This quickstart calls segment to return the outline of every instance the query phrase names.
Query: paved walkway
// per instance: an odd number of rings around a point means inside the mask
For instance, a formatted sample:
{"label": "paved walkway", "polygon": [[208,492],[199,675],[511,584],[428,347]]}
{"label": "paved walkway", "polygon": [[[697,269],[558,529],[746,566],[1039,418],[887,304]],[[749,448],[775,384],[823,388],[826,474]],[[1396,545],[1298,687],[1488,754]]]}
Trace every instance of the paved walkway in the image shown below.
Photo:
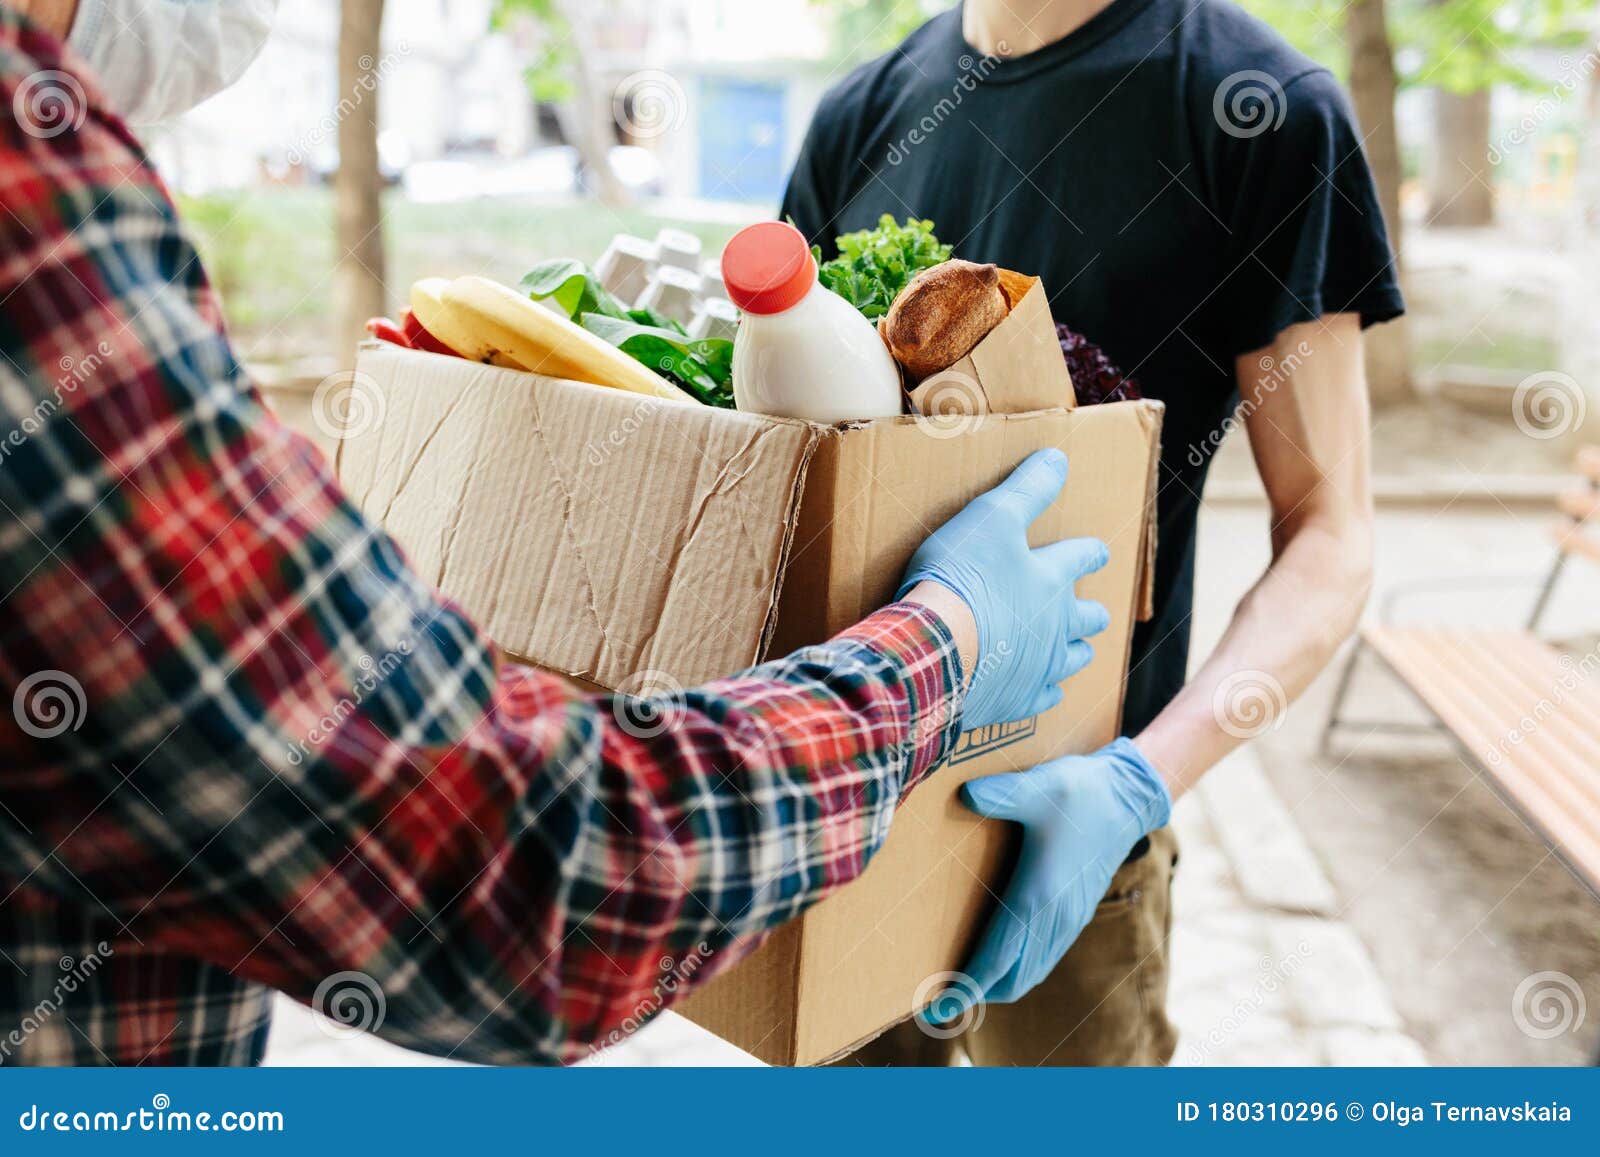
{"label": "paved walkway", "polygon": [[[1427,1063],[1421,1048],[1406,1033],[1366,948],[1340,916],[1336,893],[1254,756],[1247,749],[1212,771],[1176,811],[1183,856],[1175,902],[1171,1011],[1181,1033],[1176,1065],[1402,1065]],[[299,1005],[282,999],[268,1051],[268,1065],[397,1065],[442,1063],[401,1050],[367,1035],[337,1035]],[[752,1057],[669,1012],[631,1039],[590,1063],[655,1066],[758,1064]]]}
{"label": "paved walkway", "polygon": [[1170,1010],[1181,1034],[1175,1065],[1298,1065],[1379,1066],[1427,1064],[1422,1049],[1408,1035],[1365,945],[1341,916],[1336,892],[1253,754],[1246,748],[1215,768],[1177,810],[1182,862],[1177,875]]}

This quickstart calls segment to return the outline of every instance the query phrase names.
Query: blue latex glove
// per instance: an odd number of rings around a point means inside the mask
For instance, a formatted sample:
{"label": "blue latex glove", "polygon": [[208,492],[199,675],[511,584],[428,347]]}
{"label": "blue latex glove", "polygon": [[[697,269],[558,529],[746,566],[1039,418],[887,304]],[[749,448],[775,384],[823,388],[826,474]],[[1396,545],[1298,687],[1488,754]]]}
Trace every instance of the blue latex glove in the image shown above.
{"label": "blue latex glove", "polygon": [[979,650],[962,714],[964,730],[1027,719],[1055,706],[1063,698],[1059,684],[1088,664],[1094,653],[1086,638],[1107,629],[1111,615],[1101,603],[1076,598],[1074,581],[1102,568],[1110,558],[1106,545],[1095,538],[1072,539],[1031,550],[1027,543],[1027,529],[1060,495],[1067,476],[1067,458],[1060,450],[1042,450],[1028,457],[1003,484],[980,496],[932,535],[913,556],[896,597],[900,598],[922,581],[938,582],[962,598],[975,613]]}
{"label": "blue latex glove", "polygon": [[1169,821],[1172,803],[1163,779],[1130,740],[1123,738],[1091,755],[1060,758],[1024,772],[978,778],[962,786],[963,802],[981,816],[1017,822],[1023,826],[1021,852],[1003,898],[965,971],[972,982],[952,986],[938,1005],[941,1020],[957,1018],[975,1002],[1007,1003],[1018,1000],[1049,975],[1089,922],[1117,870],[1140,839]]}

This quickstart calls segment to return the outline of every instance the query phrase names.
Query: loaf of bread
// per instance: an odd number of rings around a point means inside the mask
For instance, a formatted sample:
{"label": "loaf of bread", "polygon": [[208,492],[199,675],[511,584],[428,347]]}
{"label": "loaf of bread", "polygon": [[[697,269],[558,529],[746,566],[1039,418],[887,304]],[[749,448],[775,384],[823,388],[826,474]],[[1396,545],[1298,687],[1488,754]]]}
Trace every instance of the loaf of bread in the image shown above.
{"label": "loaf of bread", "polygon": [[1002,287],[998,266],[953,259],[922,271],[905,286],[885,316],[881,332],[892,354],[913,380],[920,380],[945,369],[962,359],[1009,314],[1010,305]]}

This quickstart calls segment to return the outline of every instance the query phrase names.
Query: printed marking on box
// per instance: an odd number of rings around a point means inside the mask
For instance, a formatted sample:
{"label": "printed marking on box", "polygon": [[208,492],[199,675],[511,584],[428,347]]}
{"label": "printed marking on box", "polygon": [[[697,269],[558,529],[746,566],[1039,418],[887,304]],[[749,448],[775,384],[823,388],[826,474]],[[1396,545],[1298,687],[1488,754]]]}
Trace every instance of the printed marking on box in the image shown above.
{"label": "printed marking on box", "polygon": [[949,760],[952,765],[982,756],[1031,737],[1037,732],[1037,716],[1020,722],[992,725],[965,732],[959,736],[956,747]]}

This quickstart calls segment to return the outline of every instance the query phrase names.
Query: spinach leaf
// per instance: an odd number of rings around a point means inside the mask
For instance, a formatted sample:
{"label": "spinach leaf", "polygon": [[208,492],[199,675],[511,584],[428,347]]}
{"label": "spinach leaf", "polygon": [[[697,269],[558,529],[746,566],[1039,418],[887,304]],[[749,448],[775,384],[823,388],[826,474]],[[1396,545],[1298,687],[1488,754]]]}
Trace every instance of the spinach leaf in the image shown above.
{"label": "spinach leaf", "polygon": [[619,319],[591,312],[580,319],[583,327],[653,370],[676,379],[704,404],[725,408],[733,408],[731,384],[732,343],[723,339],[690,340],[680,329],[641,324],[630,318]]}
{"label": "spinach leaf", "polygon": [[675,320],[648,308],[640,308],[627,310],[625,316],[638,324],[646,326],[672,330],[683,336],[687,336],[687,331],[680,323]]}
{"label": "spinach leaf", "polygon": [[552,299],[571,319],[593,313],[618,318],[628,317],[625,308],[598,280],[584,263],[575,259],[557,258],[540,263],[521,280],[518,287],[535,300]]}

